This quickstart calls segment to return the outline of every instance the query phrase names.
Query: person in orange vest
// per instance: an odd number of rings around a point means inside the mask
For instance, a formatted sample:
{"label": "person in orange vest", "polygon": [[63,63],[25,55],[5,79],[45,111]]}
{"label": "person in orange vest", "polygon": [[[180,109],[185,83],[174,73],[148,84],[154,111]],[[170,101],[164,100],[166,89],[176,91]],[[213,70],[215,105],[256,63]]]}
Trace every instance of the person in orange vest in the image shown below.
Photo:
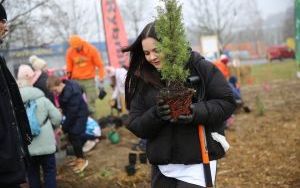
{"label": "person in orange vest", "polygon": [[67,73],[69,78],[74,80],[78,82],[83,89],[87,97],[87,101],[89,109],[91,116],[95,118],[95,101],[97,98],[96,81],[95,83],[96,72],[96,68],[98,68],[98,72],[100,83],[104,78],[105,74],[104,63],[101,56],[96,47],[95,47],[77,35],[72,35],[69,39],[69,44],[70,46],[66,54],[66,67]]}
{"label": "person in orange vest", "polygon": [[222,73],[226,79],[227,80],[229,79],[230,75],[230,71],[227,65],[229,61],[228,57],[226,55],[222,54],[220,57],[220,59],[215,62],[214,63],[214,64]]}

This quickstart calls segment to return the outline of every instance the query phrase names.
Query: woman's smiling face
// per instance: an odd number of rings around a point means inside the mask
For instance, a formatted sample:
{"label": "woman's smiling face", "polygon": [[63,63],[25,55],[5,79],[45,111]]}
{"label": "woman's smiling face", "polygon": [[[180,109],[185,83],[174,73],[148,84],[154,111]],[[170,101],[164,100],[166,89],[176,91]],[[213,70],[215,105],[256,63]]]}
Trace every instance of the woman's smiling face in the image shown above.
{"label": "woman's smiling face", "polygon": [[161,69],[161,65],[160,58],[159,54],[157,50],[157,46],[156,45],[158,41],[156,39],[149,37],[142,40],[142,46],[145,56],[146,60],[151,64],[157,69],[159,70]]}

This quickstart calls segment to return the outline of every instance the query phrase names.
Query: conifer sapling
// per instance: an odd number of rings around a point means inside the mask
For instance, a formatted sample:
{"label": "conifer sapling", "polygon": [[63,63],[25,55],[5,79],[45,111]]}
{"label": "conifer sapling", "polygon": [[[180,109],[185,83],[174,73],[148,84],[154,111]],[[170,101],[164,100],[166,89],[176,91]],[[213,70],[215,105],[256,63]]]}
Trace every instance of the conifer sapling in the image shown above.
{"label": "conifer sapling", "polygon": [[192,97],[195,92],[194,90],[186,87],[184,85],[188,76],[189,76],[189,71],[185,67],[190,55],[189,49],[189,45],[186,38],[182,15],[182,6],[178,4],[178,0],[161,0],[164,4],[164,8],[158,7],[158,16],[155,25],[156,32],[158,36],[159,40],[157,47],[159,52],[161,55],[161,61],[162,65],[161,72],[162,78],[166,83],[166,88],[161,89],[160,93],[160,97],[170,105],[171,112],[171,116],[176,120],[179,115],[186,115],[191,113],[189,107],[192,101]]}

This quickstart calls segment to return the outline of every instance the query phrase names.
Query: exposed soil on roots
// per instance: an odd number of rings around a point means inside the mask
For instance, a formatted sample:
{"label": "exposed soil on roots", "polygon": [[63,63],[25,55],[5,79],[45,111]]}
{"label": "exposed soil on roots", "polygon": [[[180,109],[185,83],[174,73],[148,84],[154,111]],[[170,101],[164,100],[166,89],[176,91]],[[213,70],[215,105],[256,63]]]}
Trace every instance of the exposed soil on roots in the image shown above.
{"label": "exposed soil on roots", "polygon": [[191,114],[191,111],[190,106],[192,103],[192,98],[195,92],[194,90],[189,88],[183,87],[179,88],[170,88],[172,89],[166,88],[162,89],[159,97],[165,101],[170,107],[171,113],[172,118],[176,120],[177,119],[179,115],[187,115]]}

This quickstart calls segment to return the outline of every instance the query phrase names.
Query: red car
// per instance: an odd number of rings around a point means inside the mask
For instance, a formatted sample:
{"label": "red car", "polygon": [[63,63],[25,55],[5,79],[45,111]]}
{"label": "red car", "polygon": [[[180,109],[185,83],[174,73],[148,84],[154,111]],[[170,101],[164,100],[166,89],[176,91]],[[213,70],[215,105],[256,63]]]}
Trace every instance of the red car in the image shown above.
{"label": "red car", "polygon": [[279,59],[280,60],[288,58],[295,58],[295,54],[293,50],[288,48],[287,46],[272,46],[267,49],[267,58],[270,62],[271,61],[275,59]]}
{"label": "red car", "polygon": [[47,72],[49,76],[53,76],[52,75],[59,77],[61,80],[65,80],[68,79],[66,72],[67,71],[63,68],[48,68]]}

